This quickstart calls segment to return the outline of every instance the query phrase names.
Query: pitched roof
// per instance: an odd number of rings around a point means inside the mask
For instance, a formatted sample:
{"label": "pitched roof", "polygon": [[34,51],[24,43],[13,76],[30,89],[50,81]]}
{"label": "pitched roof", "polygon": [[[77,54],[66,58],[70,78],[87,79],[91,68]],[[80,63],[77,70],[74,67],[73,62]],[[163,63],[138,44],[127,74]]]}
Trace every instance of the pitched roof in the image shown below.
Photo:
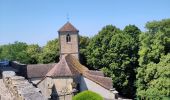
{"label": "pitched roof", "polygon": [[66,61],[68,64],[70,68],[70,69],[74,75],[75,74],[77,73],[77,72],[81,74],[82,74],[86,71],[88,71],[88,68],[79,63],[79,61],[73,56],[69,54],[65,56]]}
{"label": "pitched roof", "polygon": [[92,81],[96,83],[97,84],[98,84],[103,87],[109,90],[113,88],[112,83],[112,79],[111,78],[102,76],[94,75],[88,73],[84,73],[83,76]]}
{"label": "pitched roof", "polygon": [[56,64],[57,63],[53,63],[49,64],[31,64],[27,65],[27,77],[30,78],[34,78],[32,77],[37,78],[41,78],[45,76],[49,70],[53,68]]}
{"label": "pitched roof", "polygon": [[73,56],[69,54],[65,56],[52,68],[51,69],[40,82],[36,83],[39,84],[43,79],[44,81],[45,77],[54,77],[69,76],[73,76],[79,74],[80,74],[86,78],[87,78],[92,81],[101,86],[109,90],[110,89],[112,88],[112,79],[107,77],[104,77],[103,73],[100,71],[94,71],[90,70],[86,67],[79,63],[79,61]]}
{"label": "pitched roof", "polygon": [[68,32],[69,31],[74,32],[78,32],[78,30],[69,22],[68,21],[65,25],[60,28],[58,32]]}
{"label": "pitched roof", "polygon": [[104,75],[102,71],[97,71],[89,70],[86,72],[92,75],[103,76],[104,78]]}
{"label": "pitched roof", "polygon": [[[90,70],[86,67],[79,63],[79,62],[75,57],[71,55],[67,55],[66,57],[65,55],[66,62],[68,63],[69,67],[71,70],[75,70],[79,73],[83,75],[85,77],[96,83],[105,88],[109,90],[109,89],[113,88],[112,85],[112,79],[107,77],[104,77],[104,74],[100,71],[94,71]],[[73,74],[76,72],[72,72]]]}
{"label": "pitched roof", "polygon": [[72,76],[72,74],[66,61],[64,57],[59,61],[59,63],[54,66],[54,67],[45,75],[49,77],[53,77],[66,76]]}

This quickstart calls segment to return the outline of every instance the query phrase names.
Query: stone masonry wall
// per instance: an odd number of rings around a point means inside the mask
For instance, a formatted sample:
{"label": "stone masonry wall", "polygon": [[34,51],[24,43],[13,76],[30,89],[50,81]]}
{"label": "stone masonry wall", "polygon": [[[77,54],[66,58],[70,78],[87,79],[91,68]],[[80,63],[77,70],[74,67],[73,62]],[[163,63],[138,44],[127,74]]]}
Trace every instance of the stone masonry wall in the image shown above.
{"label": "stone masonry wall", "polygon": [[[77,59],[79,56],[78,41],[79,41],[78,38],[78,33],[70,32],[64,32],[66,33],[61,33],[59,34],[60,46],[60,52],[61,56],[65,54],[71,54],[74,55]],[[70,34],[71,40],[70,42],[67,42],[66,39],[67,34]]]}
{"label": "stone masonry wall", "polygon": [[2,73],[3,77],[2,75],[3,79],[3,82],[8,90],[10,91],[10,93],[14,98],[14,100],[45,100],[44,96],[41,94],[39,89],[34,87],[31,83],[27,82],[29,81],[25,79],[25,78],[21,76],[17,76],[16,77],[15,72],[11,71],[5,71]]}

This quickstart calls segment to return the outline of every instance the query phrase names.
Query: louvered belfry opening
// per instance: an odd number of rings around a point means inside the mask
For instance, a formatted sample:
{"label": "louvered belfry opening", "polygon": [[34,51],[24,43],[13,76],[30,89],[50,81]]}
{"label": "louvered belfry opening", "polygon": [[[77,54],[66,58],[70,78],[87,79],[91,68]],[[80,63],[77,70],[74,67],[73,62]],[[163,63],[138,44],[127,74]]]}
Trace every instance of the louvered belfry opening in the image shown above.
{"label": "louvered belfry opening", "polygon": [[71,38],[70,34],[67,34],[66,38],[66,42],[71,42]]}

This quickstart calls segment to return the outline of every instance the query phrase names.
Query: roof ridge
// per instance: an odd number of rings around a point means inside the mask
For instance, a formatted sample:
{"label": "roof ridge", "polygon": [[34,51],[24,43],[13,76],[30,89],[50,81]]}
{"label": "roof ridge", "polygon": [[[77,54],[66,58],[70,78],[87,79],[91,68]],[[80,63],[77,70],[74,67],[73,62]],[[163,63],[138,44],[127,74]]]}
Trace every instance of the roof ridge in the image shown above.
{"label": "roof ridge", "polygon": [[[90,70],[88,68],[83,65],[79,62],[78,61],[75,57],[74,59],[74,56],[72,56],[69,54],[66,56],[68,59],[69,60],[74,64],[75,70],[76,68],[79,72],[84,73],[84,72]],[[71,59],[70,60],[70,58],[71,58]],[[81,70],[81,68],[82,68],[82,69]]]}
{"label": "roof ridge", "polygon": [[73,74],[70,69],[70,68],[67,63],[68,63],[65,58],[66,57],[64,57],[66,64],[69,69],[71,74],[73,75]]}

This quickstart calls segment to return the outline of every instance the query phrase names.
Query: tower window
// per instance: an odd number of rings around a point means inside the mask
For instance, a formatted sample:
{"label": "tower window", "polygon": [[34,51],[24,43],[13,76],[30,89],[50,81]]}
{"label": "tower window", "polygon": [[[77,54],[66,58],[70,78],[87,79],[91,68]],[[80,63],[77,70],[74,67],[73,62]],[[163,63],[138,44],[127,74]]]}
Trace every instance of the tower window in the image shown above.
{"label": "tower window", "polygon": [[67,34],[66,38],[66,42],[71,42],[71,39],[70,34]]}

